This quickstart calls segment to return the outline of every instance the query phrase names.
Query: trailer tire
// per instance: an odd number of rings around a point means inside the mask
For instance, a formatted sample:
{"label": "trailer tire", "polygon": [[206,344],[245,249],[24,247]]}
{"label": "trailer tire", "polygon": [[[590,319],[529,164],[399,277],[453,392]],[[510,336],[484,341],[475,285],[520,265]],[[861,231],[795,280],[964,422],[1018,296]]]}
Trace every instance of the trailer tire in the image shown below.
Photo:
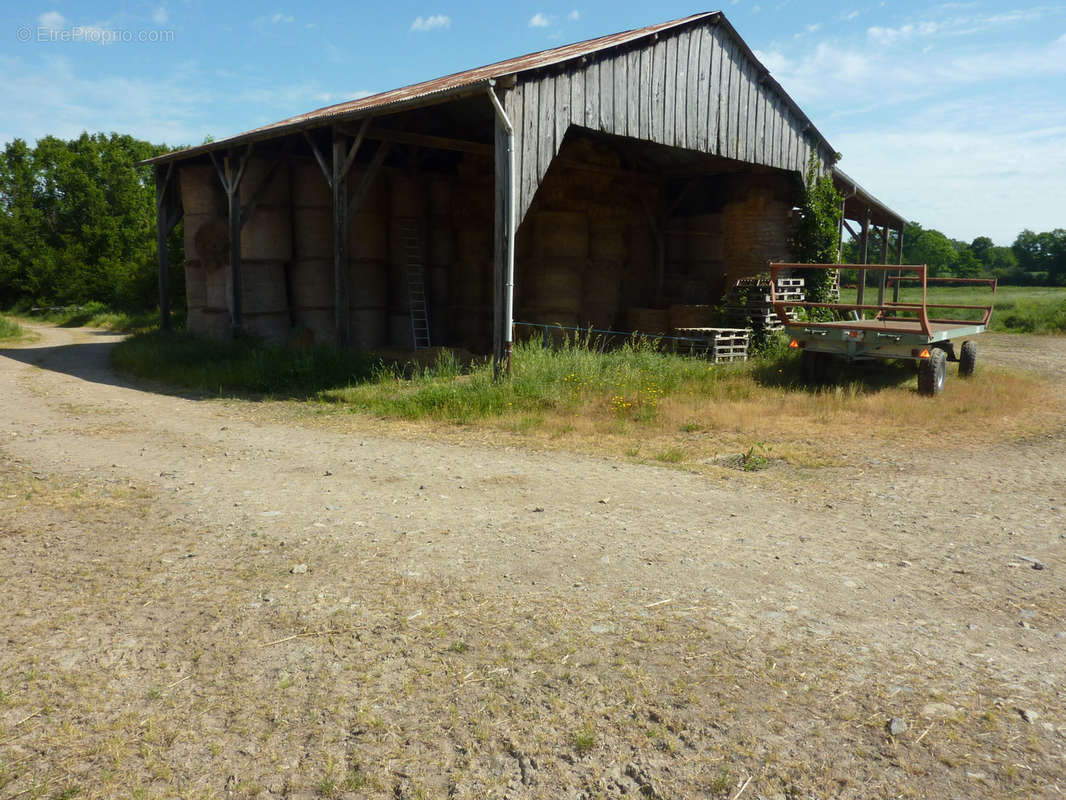
{"label": "trailer tire", "polygon": [[946,377],[946,365],[947,359],[944,351],[937,348],[932,348],[929,357],[920,361],[918,375],[918,390],[920,394],[927,396],[934,396],[939,394],[943,389]]}
{"label": "trailer tire", "polygon": [[977,351],[977,346],[975,342],[971,341],[964,341],[961,346],[958,374],[962,377],[969,377],[974,375],[976,367]]}
{"label": "trailer tire", "polygon": [[804,382],[809,385],[814,385],[823,383],[826,371],[826,363],[828,355],[820,352],[804,350],[801,356],[801,374]]}

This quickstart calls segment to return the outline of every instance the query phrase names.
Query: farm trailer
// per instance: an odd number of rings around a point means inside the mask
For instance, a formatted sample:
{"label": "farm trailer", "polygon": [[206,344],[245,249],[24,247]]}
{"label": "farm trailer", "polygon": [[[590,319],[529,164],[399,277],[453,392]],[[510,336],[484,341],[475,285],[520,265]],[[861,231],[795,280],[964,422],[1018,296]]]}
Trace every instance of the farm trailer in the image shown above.
{"label": "farm trailer", "polygon": [[[928,285],[933,284],[988,285],[994,295],[997,283],[995,279],[929,278],[926,265],[878,265],[770,263],[771,303],[790,340],[789,347],[803,350],[802,371],[807,382],[831,381],[837,373],[836,363],[878,359],[910,359],[916,361],[918,372],[918,392],[934,396],[943,390],[947,361],[959,361],[959,376],[967,377],[974,374],[978,349],[972,338],[986,330],[994,306],[928,303]],[[775,290],[781,272],[799,269],[859,269],[861,278],[857,303],[810,302],[779,298]],[[876,304],[864,304],[865,271],[881,271]],[[921,302],[900,302],[899,297],[900,284],[907,279],[920,281]],[[795,319],[789,312],[798,309],[807,310],[806,317],[811,317],[810,309],[824,309],[829,320]],[[974,313],[980,319],[966,320],[939,316],[953,310]],[[891,281],[894,299],[886,300],[886,286]],[[954,344],[962,341],[957,356]],[[896,271],[898,275],[888,278],[888,271]],[[939,315],[931,318],[930,310]]]}

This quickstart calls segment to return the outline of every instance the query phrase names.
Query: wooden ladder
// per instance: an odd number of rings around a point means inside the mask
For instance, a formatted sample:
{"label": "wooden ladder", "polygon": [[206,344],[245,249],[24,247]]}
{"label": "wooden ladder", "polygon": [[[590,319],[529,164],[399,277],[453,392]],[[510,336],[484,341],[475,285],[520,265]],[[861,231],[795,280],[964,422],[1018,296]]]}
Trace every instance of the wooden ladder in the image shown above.
{"label": "wooden ladder", "polygon": [[414,217],[403,217],[398,220],[403,263],[405,269],[412,328],[412,342],[415,350],[431,347],[429,328],[422,250],[417,221]]}

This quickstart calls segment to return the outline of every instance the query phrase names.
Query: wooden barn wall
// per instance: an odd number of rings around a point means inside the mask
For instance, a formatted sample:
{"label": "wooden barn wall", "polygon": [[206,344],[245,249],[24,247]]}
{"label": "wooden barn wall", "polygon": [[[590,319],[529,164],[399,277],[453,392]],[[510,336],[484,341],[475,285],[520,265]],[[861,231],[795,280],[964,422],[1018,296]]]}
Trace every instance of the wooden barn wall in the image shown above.
{"label": "wooden barn wall", "polygon": [[678,30],[628,51],[590,56],[584,61],[525,77],[505,96],[505,106],[515,128],[519,219],[524,216],[570,125],[802,173],[812,150],[819,146],[816,137],[803,131],[805,124],[776,93],[762,86],[759,70],[725,28],[707,24]]}

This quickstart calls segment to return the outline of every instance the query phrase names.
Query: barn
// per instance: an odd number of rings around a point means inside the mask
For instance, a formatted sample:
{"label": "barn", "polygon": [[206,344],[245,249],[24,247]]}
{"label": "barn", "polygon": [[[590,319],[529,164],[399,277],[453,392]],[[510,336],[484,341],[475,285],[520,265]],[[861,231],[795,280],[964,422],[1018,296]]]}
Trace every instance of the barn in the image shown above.
{"label": "barn", "polygon": [[[737,279],[764,271],[769,260],[787,260],[791,217],[811,157],[823,171],[833,169],[835,151],[742,40],[722,12],[710,12],[552,49],[321,109],[234,136],[154,158],[160,244],[183,218],[188,329],[222,337],[243,330],[277,343],[296,339],[369,349],[449,346],[507,358],[517,322],[655,332],[669,329],[671,309],[713,306]],[[878,230],[885,263],[892,231],[900,241],[903,222],[847,176],[833,172],[845,196],[845,223],[866,245]],[[167,325],[170,271],[165,247],[159,246],[162,321]]]}

